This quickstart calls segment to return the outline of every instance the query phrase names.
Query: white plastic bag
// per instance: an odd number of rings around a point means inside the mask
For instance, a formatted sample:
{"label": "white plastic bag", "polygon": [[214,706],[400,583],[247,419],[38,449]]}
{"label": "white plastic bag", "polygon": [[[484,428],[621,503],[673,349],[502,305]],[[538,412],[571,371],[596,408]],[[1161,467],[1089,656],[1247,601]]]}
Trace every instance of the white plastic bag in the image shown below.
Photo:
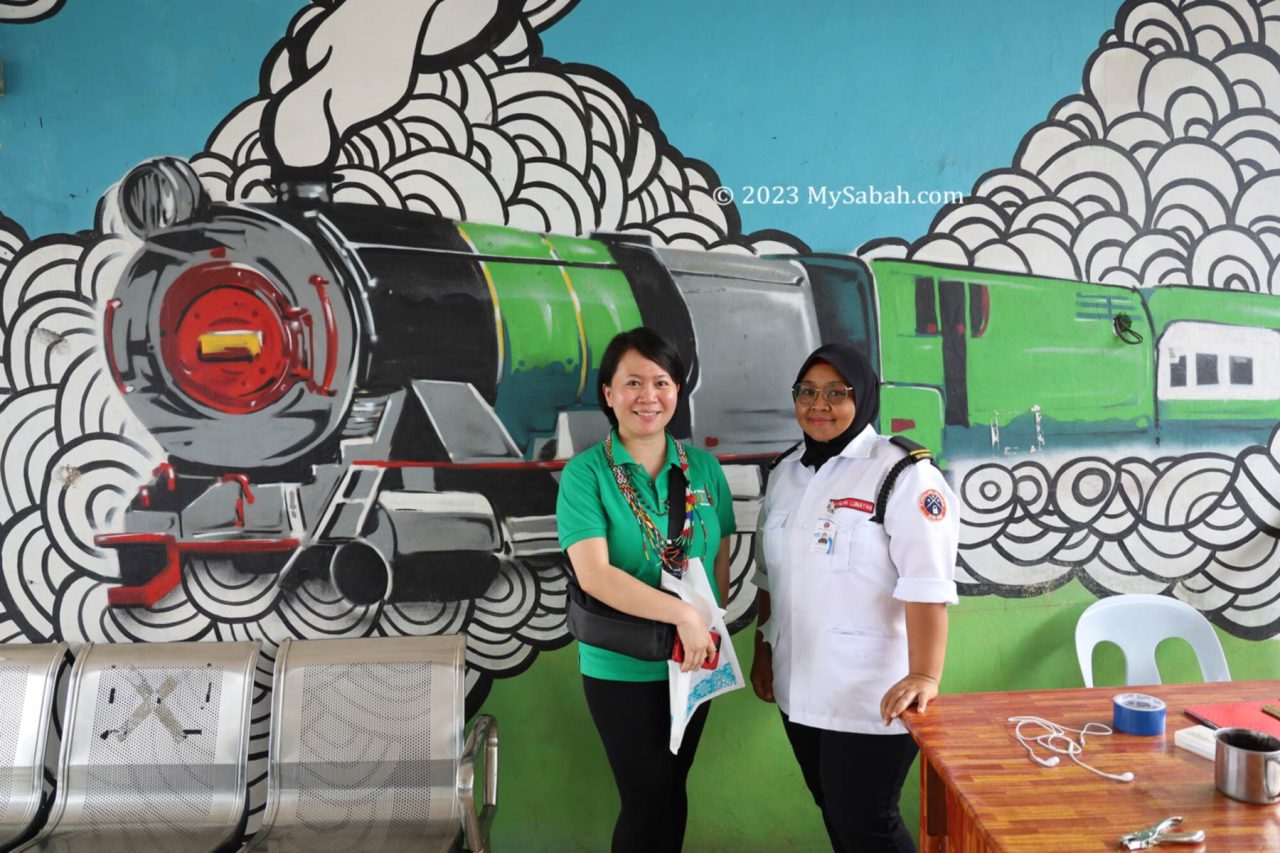
{"label": "white plastic bag", "polygon": [[717,667],[713,670],[699,668],[692,672],[681,672],[680,664],[668,661],[671,722],[670,750],[674,754],[678,752],[688,723],[698,706],[714,697],[745,686],[745,681],[724,620],[725,611],[715,605],[715,597],[700,559],[691,558],[683,578],[678,580],[664,570],[661,581],[662,588],[675,593],[698,610],[711,631],[718,633],[721,638],[720,654]]}

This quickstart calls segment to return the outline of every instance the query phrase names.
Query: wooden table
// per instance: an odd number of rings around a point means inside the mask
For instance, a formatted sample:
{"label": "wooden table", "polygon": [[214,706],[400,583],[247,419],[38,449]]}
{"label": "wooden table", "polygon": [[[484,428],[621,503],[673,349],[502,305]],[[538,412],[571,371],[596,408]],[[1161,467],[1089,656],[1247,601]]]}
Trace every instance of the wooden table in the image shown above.
{"label": "wooden table", "polygon": [[[1235,801],[1215,791],[1213,762],[1175,746],[1173,732],[1194,724],[1182,711],[1191,704],[1280,698],[1280,680],[997,693],[939,696],[923,716],[912,710],[902,717],[921,749],[921,848],[924,853],[1003,851],[1116,851],[1120,836],[1174,815],[1184,815],[1183,830],[1205,829],[1206,845],[1166,845],[1154,849],[1174,851],[1280,851],[1280,805],[1254,805]],[[1136,778],[1128,784],[1101,778],[1064,757],[1053,769],[1034,764],[1016,738],[1009,716],[1035,715],[1076,729],[1091,721],[1112,724],[1112,696],[1122,692],[1141,692],[1160,697],[1169,706],[1165,735],[1148,737],[1120,734],[1087,738],[1082,760],[1114,775],[1132,770]]]}

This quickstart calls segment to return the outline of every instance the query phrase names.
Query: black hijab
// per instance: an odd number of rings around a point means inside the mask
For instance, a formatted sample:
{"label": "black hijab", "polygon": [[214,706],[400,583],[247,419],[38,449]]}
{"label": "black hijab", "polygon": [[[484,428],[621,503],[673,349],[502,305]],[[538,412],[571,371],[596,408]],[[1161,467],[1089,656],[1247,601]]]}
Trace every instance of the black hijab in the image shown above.
{"label": "black hijab", "polygon": [[822,345],[809,356],[799,370],[795,382],[799,383],[810,368],[818,361],[826,362],[836,369],[853,391],[855,417],[850,426],[839,435],[827,442],[816,441],[806,434],[804,438],[805,450],[801,460],[802,464],[817,470],[829,459],[840,454],[850,441],[868,425],[874,423],[878,416],[880,400],[880,380],[869,361],[851,345],[842,343]]}

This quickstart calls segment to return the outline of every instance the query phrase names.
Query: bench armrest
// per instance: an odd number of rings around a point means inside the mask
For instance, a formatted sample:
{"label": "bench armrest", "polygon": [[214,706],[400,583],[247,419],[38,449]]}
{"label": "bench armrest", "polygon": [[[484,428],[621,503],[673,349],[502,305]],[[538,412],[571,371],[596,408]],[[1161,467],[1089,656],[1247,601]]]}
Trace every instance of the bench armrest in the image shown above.
{"label": "bench armrest", "polygon": [[[458,769],[458,789],[463,815],[463,833],[467,849],[473,853],[484,853],[488,845],[488,832],[497,811],[498,787],[498,755],[499,731],[496,719],[489,715],[477,715],[465,742]],[[475,800],[475,763],[478,749],[483,744],[484,751],[483,760],[484,784],[481,810],[477,811]]]}

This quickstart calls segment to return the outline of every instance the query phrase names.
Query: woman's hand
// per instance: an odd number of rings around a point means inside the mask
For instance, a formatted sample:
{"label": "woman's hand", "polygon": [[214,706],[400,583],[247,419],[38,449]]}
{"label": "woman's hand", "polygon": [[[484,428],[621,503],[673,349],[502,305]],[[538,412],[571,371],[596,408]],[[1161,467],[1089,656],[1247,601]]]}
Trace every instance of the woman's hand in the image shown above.
{"label": "woman's hand", "polygon": [[684,650],[684,659],[680,666],[682,672],[694,672],[715,654],[715,644],[706,623],[693,605],[686,604],[681,619],[676,624],[677,631]]}
{"label": "woman's hand", "polygon": [[769,644],[757,639],[755,648],[750,676],[751,683],[754,691],[761,700],[771,703],[776,702],[773,690],[772,649]]}
{"label": "woman's hand", "polygon": [[938,680],[924,674],[910,673],[891,687],[882,699],[880,709],[883,722],[887,726],[914,703],[921,714],[925,712],[928,702],[938,695]]}

